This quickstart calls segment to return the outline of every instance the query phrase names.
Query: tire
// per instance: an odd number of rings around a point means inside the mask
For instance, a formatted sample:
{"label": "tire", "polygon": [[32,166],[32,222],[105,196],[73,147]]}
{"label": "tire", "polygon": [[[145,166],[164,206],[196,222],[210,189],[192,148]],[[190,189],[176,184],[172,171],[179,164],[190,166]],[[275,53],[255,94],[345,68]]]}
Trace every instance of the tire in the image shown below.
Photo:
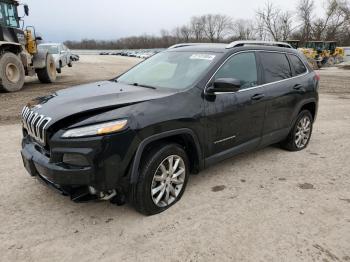
{"label": "tire", "polygon": [[15,92],[21,90],[23,87],[25,79],[25,72],[24,67],[19,57],[13,53],[7,52],[2,55],[0,59],[0,80],[1,78],[0,88],[2,91],[9,92]]}
{"label": "tire", "polygon": [[57,78],[55,61],[52,55],[47,55],[45,68],[39,69],[36,70],[37,76],[41,83],[51,83],[55,82],[56,78]]}
{"label": "tire", "polygon": [[61,74],[62,72],[62,63],[60,60],[59,64],[59,68],[57,68],[57,73]]}
{"label": "tire", "polygon": [[[299,114],[291,131],[286,140],[281,143],[281,146],[285,149],[291,151],[300,151],[306,148],[308,145],[311,138],[313,127],[313,118],[311,113],[307,110],[302,110]],[[306,122],[302,122],[306,120]]]}
{"label": "tire", "polygon": [[73,67],[73,64],[71,59],[68,64],[68,67],[71,67],[69,68]]}
{"label": "tire", "polygon": [[[131,187],[131,200],[133,205],[137,211],[145,215],[153,215],[164,211],[169,208],[181,199],[186,187],[189,175],[189,163],[187,154],[181,146],[176,144],[163,144],[149,151],[141,164],[139,181]],[[170,162],[173,163],[174,168],[177,162],[177,165],[175,172],[170,172]],[[163,163],[163,173],[161,166]],[[154,193],[150,192],[153,188]],[[166,169],[169,173],[164,172]],[[179,174],[175,177],[173,176]]]}

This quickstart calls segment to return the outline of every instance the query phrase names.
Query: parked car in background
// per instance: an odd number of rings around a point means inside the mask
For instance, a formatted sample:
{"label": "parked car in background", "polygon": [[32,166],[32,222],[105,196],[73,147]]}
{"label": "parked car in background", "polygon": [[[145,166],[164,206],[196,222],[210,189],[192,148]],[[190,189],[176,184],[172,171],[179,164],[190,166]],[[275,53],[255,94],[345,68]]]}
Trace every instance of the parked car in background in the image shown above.
{"label": "parked car in background", "polygon": [[350,47],[343,47],[344,49],[345,54],[344,59],[345,62],[350,62]]}
{"label": "parked car in background", "polygon": [[72,54],[71,56],[71,60],[74,61],[79,61],[80,60],[80,56],[75,54]]}
{"label": "parked car in background", "polygon": [[45,44],[41,44],[38,46],[39,50],[41,49],[46,50],[51,54],[52,54],[55,60],[56,68],[57,72],[60,73],[62,72],[62,68],[66,66],[71,67],[73,66],[72,61],[73,63],[72,55],[71,51],[64,44],[60,43],[43,43]]}

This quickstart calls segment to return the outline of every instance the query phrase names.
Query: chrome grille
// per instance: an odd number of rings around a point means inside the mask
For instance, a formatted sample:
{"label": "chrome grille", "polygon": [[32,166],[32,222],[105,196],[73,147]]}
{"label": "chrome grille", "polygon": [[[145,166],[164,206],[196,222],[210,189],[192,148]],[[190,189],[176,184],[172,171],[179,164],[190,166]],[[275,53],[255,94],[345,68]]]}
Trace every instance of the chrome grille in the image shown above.
{"label": "chrome grille", "polygon": [[35,112],[26,106],[26,107],[23,108],[22,113],[22,119],[24,127],[27,131],[30,136],[40,143],[44,145],[45,145],[46,141],[46,129],[48,125],[52,119],[43,115],[41,115]]}

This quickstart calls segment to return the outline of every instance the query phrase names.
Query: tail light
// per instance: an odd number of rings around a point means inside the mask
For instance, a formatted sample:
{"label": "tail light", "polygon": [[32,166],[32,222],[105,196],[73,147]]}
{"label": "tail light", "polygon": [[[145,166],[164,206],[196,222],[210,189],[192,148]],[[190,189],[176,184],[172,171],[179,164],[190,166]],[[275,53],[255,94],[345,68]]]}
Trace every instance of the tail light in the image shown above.
{"label": "tail light", "polygon": [[319,73],[315,71],[314,73],[315,73],[314,79],[318,81],[320,81],[320,74]]}

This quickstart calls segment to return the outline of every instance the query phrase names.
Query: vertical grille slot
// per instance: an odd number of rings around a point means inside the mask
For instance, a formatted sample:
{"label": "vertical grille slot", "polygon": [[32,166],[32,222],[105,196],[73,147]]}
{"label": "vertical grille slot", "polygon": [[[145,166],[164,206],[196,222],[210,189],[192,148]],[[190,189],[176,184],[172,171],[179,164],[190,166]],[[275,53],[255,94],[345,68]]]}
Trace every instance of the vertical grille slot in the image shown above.
{"label": "vertical grille slot", "polygon": [[41,144],[44,145],[46,144],[46,129],[48,125],[52,119],[50,118],[35,112],[27,107],[23,107],[22,114],[22,120],[24,127],[27,131],[29,135]]}

